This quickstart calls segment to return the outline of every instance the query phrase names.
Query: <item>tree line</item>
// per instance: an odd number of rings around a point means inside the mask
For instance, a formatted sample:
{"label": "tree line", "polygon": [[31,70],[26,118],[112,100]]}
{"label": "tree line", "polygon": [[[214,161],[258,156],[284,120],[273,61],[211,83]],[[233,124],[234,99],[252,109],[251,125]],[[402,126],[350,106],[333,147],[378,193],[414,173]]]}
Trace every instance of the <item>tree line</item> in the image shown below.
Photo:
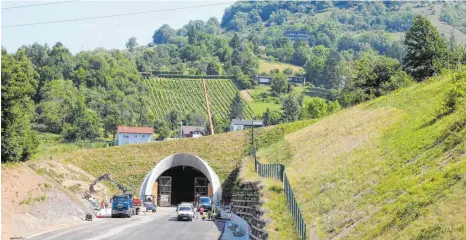
{"label": "tree line", "polygon": [[[61,134],[66,141],[103,138],[114,135],[117,125],[152,126],[167,136],[172,135],[180,119],[188,123],[200,122],[201,117],[172,112],[164,119],[156,119],[144,97],[149,92],[142,83],[141,71],[166,71],[197,75],[233,75],[242,87],[249,88],[257,83],[252,79],[258,72],[259,57],[291,63],[304,67],[306,76],[314,86],[322,86],[330,91],[326,99],[314,99],[304,107],[302,97],[285,96],[281,98],[282,111],[267,110],[260,118],[269,125],[301,119],[322,117],[338,110],[382,95],[439,73],[443,69],[466,63],[465,47],[456,45],[452,39],[445,39],[425,16],[412,16],[408,8],[402,8],[407,14],[398,14],[403,3],[381,2],[240,2],[227,9],[220,23],[215,17],[205,21],[192,21],[176,31],[166,24],[154,31],[152,43],[139,46],[136,38],[130,38],[126,44],[127,50],[108,50],[100,48],[92,51],[83,51],[74,55],[60,42],[52,46],[37,44],[22,47],[12,54],[2,49],[2,161],[23,161],[31,157],[38,143],[35,130]],[[275,71],[273,75],[272,89],[278,96],[291,91],[285,72]],[[408,29],[404,41],[392,41],[386,31]],[[231,118],[241,116],[242,103],[234,98],[231,107]],[[214,116],[214,126],[220,131],[228,129],[229,119],[221,119]],[[307,38],[293,42],[285,35],[289,32],[305,33]],[[331,18],[323,20],[317,19],[314,15],[329,10]],[[363,33],[357,34],[343,30],[350,25]],[[345,13],[345,8],[355,12],[354,18]]]}

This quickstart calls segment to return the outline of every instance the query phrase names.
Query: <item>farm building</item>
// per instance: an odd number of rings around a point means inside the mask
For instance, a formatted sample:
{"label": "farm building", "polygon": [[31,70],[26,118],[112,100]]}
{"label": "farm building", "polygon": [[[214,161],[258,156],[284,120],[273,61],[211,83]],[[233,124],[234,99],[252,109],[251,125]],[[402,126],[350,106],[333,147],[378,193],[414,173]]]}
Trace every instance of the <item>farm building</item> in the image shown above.
{"label": "farm building", "polygon": [[[272,83],[272,77],[270,76],[256,75],[256,79],[259,85],[260,84],[264,84],[268,85]],[[298,76],[288,76],[288,81],[291,83],[296,83],[305,84],[306,82],[306,77]]]}
{"label": "farm building", "polygon": [[237,119],[232,119],[230,127],[230,131],[238,131],[250,128],[253,126],[257,128],[258,127],[262,127],[263,125],[263,121],[261,120],[255,120]]}
{"label": "farm building", "polygon": [[306,83],[306,77],[296,76],[288,76],[288,81],[293,83],[297,83],[304,84]]}
{"label": "farm building", "polygon": [[134,127],[122,126],[118,126],[117,129],[115,140],[115,144],[116,146],[120,146],[129,144],[142,143],[150,142],[152,140],[153,130],[151,127]]}
{"label": "farm building", "polygon": [[205,131],[205,127],[197,126],[182,126],[182,134],[183,138],[195,138],[199,137],[204,136]]}

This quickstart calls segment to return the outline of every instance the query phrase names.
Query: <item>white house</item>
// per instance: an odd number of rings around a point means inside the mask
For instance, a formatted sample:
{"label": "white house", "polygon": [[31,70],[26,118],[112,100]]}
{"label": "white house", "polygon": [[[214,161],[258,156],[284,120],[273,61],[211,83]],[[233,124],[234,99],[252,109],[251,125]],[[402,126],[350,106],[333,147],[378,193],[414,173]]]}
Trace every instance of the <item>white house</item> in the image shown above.
{"label": "white house", "polygon": [[205,131],[205,127],[197,126],[182,126],[182,132],[183,138],[195,138],[203,136]]}
{"label": "white house", "polygon": [[230,131],[238,131],[250,128],[253,126],[256,128],[258,127],[262,127],[263,125],[263,121],[261,120],[252,120],[236,119],[232,119],[230,127]]}
{"label": "white house", "polygon": [[142,143],[150,142],[152,140],[153,130],[151,127],[134,127],[122,126],[118,126],[117,129],[115,140],[115,145],[120,146],[129,144]]}

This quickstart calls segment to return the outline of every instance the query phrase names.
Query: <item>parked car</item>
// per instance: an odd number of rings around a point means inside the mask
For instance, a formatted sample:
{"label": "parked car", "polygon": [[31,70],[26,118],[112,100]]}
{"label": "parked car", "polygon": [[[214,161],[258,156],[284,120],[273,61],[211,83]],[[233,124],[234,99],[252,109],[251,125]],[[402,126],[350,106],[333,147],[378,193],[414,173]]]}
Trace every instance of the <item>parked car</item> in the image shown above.
{"label": "parked car", "polygon": [[191,204],[180,204],[177,209],[177,221],[184,220],[192,221],[194,217],[194,210]]}

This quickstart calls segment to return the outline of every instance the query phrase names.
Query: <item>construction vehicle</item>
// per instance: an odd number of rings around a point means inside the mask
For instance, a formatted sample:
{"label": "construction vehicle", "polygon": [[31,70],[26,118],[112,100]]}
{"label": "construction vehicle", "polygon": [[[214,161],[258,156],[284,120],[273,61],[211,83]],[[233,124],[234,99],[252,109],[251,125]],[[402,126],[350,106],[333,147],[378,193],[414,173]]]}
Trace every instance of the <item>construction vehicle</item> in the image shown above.
{"label": "construction vehicle", "polygon": [[143,204],[141,200],[142,199],[136,196],[134,196],[133,203],[133,205],[135,209],[135,214],[138,215],[139,215],[140,212],[146,212],[146,208]]}
{"label": "construction vehicle", "polygon": [[128,218],[136,214],[136,209],[134,206],[134,199],[132,194],[128,194],[124,193],[126,194],[117,195],[113,196],[112,201],[112,211],[111,216],[112,218],[120,216],[125,216]]}
{"label": "construction vehicle", "polygon": [[[122,193],[122,194],[113,196],[111,201],[112,203],[112,212],[111,214],[112,218],[118,216],[125,216],[129,218],[134,215],[136,215],[136,209],[134,205],[134,199],[133,195],[128,193],[125,187],[124,187],[114,179],[112,178],[110,174],[106,173],[101,176],[97,178],[94,182],[90,184],[89,189],[89,193],[96,193],[94,186],[99,182],[105,179],[109,180],[117,186]],[[140,210],[141,205],[138,209]]]}
{"label": "construction vehicle", "polygon": [[122,194],[126,194],[126,188],[122,186],[122,185],[112,178],[110,174],[106,173],[96,179],[91,185],[90,183],[89,189],[90,193],[95,193],[94,186],[99,182],[105,179],[107,179],[116,185],[122,192]]}
{"label": "construction vehicle", "polygon": [[156,204],[154,202],[154,195],[146,195],[145,194],[143,203],[146,210],[147,211],[149,211],[156,212],[157,208]]}

